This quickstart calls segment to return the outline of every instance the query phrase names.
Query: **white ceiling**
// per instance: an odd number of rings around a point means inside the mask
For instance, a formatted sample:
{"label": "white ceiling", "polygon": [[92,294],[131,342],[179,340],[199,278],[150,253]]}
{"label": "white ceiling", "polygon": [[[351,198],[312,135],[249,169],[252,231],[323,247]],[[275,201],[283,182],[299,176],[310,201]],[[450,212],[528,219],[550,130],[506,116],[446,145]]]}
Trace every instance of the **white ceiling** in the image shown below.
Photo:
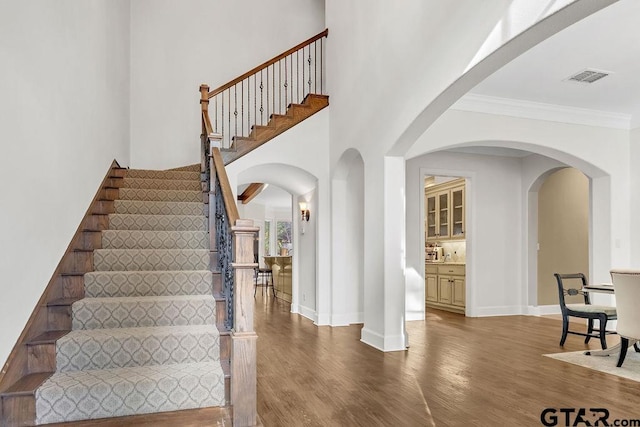
{"label": "white ceiling", "polygon": [[[640,126],[640,0],[621,0],[616,3],[579,22],[541,43],[502,68],[473,89],[471,94],[594,110],[625,115],[629,116],[631,129]],[[577,83],[564,81],[567,77],[585,69],[590,68],[611,72],[612,74],[592,84]]]}

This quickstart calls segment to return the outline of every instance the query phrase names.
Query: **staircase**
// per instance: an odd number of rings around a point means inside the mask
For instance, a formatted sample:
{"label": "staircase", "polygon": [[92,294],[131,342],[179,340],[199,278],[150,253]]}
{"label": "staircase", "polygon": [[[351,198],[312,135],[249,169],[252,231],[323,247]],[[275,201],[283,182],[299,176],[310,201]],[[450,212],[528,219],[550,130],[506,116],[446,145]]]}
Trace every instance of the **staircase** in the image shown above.
{"label": "staircase", "polygon": [[260,424],[257,407],[256,339],[253,323],[253,245],[257,229],[251,220],[240,219],[224,166],[255,149],[329,105],[328,96],[323,93],[323,44],[328,34],[328,29],[211,92],[206,84],[201,86],[201,164],[167,171],[128,170],[114,162],[0,373],[0,427],[11,427],[110,418],[119,426],[153,419],[140,415],[207,407],[207,423],[222,425],[251,426]]}
{"label": "staircase", "polygon": [[[115,169],[109,183],[120,195],[112,204],[113,213],[107,216],[106,229],[101,230],[101,248],[93,250],[93,271],[83,274],[84,298],[68,298],[51,304],[68,310],[71,331],[52,331],[29,342],[28,346],[35,350],[38,346],[55,345],[55,373],[35,375],[40,378],[48,377],[31,395],[35,405],[35,424],[44,424],[228,405],[229,334],[223,331],[222,338],[217,326],[224,322],[224,301],[215,299],[214,276],[210,269],[210,251],[199,171],[155,171]],[[13,424],[11,397],[26,394],[19,386],[2,394],[5,424]],[[14,425],[31,425],[28,420]]]}
{"label": "staircase", "polygon": [[254,125],[247,137],[238,136],[234,137],[231,148],[222,150],[222,154],[225,165],[234,161],[260,146],[316,113],[325,108],[329,105],[329,99],[328,95],[314,94],[309,93],[300,104],[293,103],[288,106],[286,114],[272,114],[267,125]]}

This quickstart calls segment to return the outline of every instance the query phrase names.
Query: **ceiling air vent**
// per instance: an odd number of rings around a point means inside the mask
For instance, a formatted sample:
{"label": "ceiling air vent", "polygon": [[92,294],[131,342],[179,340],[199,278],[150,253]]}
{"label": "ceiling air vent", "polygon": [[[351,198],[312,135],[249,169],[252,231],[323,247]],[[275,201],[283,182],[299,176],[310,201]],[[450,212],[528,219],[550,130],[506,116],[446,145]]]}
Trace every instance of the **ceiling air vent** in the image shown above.
{"label": "ceiling air vent", "polygon": [[564,80],[569,81],[583,83],[592,83],[605,77],[612,73],[609,72],[590,69],[585,69],[569,77]]}

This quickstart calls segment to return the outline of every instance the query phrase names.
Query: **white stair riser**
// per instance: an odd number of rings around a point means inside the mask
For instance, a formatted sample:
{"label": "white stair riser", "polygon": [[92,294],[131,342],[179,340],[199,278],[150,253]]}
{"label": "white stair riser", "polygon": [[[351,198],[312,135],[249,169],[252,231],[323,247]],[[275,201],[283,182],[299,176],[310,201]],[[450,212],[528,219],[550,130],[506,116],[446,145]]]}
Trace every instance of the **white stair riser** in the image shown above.
{"label": "white stair riser", "polygon": [[105,370],[56,373],[36,390],[36,423],[40,424],[132,415],[189,409],[224,405],[224,375],[218,362],[175,365],[163,365]]}
{"label": "white stair riser", "polygon": [[129,214],[109,214],[109,230],[131,230],[184,231],[204,231],[207,227],[207,218],[202,215],[195,216],[177,215],[151,215]]}
{"label": "white stair riser", "polygon": [[115,213],[120,214],[162,215],[205,215],[205,206],[201,200],[196,202],[178,202],[156,201],[126,200],[119,199],[114,201],[114,205]]}
{"label": "white stair riser", "polygon": [[132,230],[106,230],[102,232],[102,249],[209,249],[208,233],[201,231],[180,231]]}
{"label": "white stair riser", "polygon": [[95,271],[148,271],[171,270],[205,270],[209,269],[209,250],[203,249],[173,249],[169,250],[165,249],[102,249],[94,251],[94,267]]}
{"label": "white stair riser", "polygon": [[131,328],[113,329],[80,330],[71,332],[56,342],[56,366],[58,372],[105,369],[166,364],[205,362],[219,360],[219,336],[215,326],[188,326],[180,327]]}
{"label": "white stair riser", "polygon": [[160,326],[203,325],[215,325],[215,302],[212,296],[195,296],[191,298],[181,297],[163,298],[159,297],[117,298],[99,298],[93,299],[87,298],[75,302],[72,306],[72,329],[125,328]]}
{"label": "white stair riser", "polygon": [[203,202],[203,193],[198,191],[168,190],[143,189],[129,188],[120,188],[119,193],[119,198],[123,200],[161,201],[174,202]]}

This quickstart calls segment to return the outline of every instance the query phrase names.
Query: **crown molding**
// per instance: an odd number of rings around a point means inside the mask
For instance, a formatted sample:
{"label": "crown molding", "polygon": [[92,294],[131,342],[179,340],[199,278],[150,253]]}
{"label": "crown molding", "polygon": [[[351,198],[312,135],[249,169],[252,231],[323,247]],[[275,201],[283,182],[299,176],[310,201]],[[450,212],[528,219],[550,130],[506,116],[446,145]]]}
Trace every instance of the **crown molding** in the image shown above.
{"label": "crown molding", "polygon": [[617,113],[551,104],[473,94],[469,93],[457,101],[450,109],[476,112],[532,119],[610,128],[628,130],[632,129],[632,116],[628,114]]}

